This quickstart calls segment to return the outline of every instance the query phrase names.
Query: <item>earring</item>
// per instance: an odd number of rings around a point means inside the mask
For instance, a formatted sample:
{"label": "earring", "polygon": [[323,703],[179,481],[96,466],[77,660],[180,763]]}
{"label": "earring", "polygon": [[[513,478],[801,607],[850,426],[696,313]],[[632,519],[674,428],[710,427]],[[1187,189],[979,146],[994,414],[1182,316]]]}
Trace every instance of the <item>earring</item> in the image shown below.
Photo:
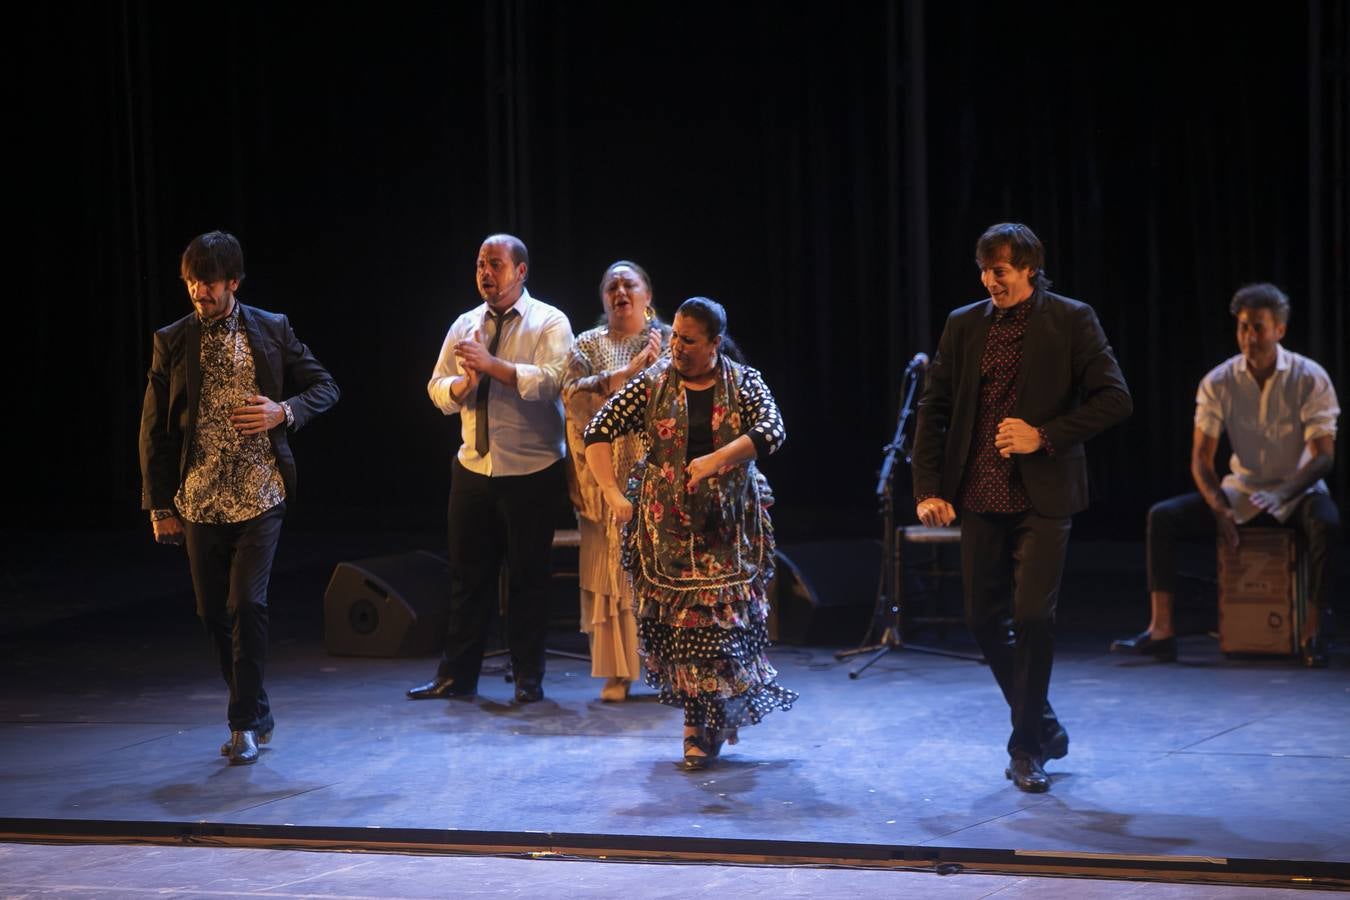
{"label": "earring", "polygon": [[650,322],[655,319],[655,313],[650,305],[644,309],[644,317],[645,321]]}

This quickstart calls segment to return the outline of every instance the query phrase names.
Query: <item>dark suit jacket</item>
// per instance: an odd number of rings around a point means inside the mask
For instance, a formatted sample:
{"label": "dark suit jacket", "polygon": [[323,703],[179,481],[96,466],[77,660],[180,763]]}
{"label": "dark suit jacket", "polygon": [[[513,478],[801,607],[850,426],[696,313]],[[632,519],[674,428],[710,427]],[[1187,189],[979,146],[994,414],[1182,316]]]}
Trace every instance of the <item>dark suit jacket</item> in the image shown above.
{"label": "dark suit jacket", "polygon": [[[1043,451],[1015,457],[1034,511],[1043,516],[1066,517],[1087,508],[1089,493],[1084,441],[1131,415],[1132,402],[1126,383],[1093,309],[1084,303],[1039,289],[1028,302],[1035,303],[1028,318],[1012,416],[1044,429],[1055,452],[1053,457]],[[913,459],[913,481],[915,497],[936,495],[954,504],[969,455],[979,395],[980,364],[995,307],[988,299],[956,309],[948,318],[919,403]]]}
{"label": "dark suit jacket", "polygon": [[[195,312],[157,331],[153,337],[153,354],[143,406],[140,434],[143,509],[173,509],[173,499],[186,472],[198,412],[200,384],[200,324]],[[290,405],[294,419],[291,429],[296,430],[337,402],[339,389],[329,373],[296,337],[286,316],[239,304],[241,319],[250,344],[260,393],[277,402],[284,400]],[[288,426],[283,422],[268,433],[289,501],[293,500],[296,488],[296,467],[288,439]],[[299,391],[288,398],[284,390]]]}

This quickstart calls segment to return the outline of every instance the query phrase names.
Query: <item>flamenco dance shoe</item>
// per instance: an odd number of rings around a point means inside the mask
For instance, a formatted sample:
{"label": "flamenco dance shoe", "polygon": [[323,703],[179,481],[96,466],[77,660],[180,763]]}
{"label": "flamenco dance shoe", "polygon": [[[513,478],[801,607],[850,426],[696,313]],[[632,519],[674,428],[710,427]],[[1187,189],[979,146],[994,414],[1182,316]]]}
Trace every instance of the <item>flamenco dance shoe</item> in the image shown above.
{"label": "flamenco dance shoe", "polygon": [[[272,729],[264,732],[256,732],[256,745],[265,745],[271,742],[273,733]],[[233,735],[239,732],[231,732],[231,739],[222,743],[220,750],[220,755],[228,757],[231,753],[231,749],[233,741]]]}
{"label": "flamenco dance shoe", "polygon": [[[681,765],[686,770],[691,771],[708,769],[715,754],[710,745],[702,735],[689,735],[684,737],[683,742],[684,753]],[[701,751],[699,754],[691,751]]]}
{"label": "flamenco dance shoe", "polygon": [[542,701],[544,697],[544,693],[541,681],[536,678],[524,679],[517,677],[514,693],[515,702],[519,704],[527,704]]}
{"label": "flamenco dance shoe", "polygon": [[406,697],[413,700],[434,699],[441,699],[455,697],[468,697],[476,694],[476,683],[468,683],[461,679],[439,676],[429,681],[406,690]]}
{"label": "flamenco dance shoe", "polygon": [[1013,781],[1016,787],[1020,790],[1031,793],[1039,793],[1048,791],[1050,786],[1050,780],[1039,760],[1024,756],[1016,756],[1011,758],[1009,766],[1005,770],[1005,777]]}
{"label": "flamenco dance shoe", "polygon": [[1174,662],[1177,658],[1176,636],[1156,640],[1152,637],[1151,632],[1147,630],[1133,637],[1114,640],[1110,646],[1110,651],[1156,657],[1159,662]]}
{"label": "flamenco dance shoe", "polygon": [[623,702],[628,698],[631,685],[631,681],[621,678],[613,677],[608,679],[601,689],[600,697],[603,702]]}
{"label": "flamenco dance shoe", "polygon": [[724,744],[733,745],[739,743],[738,731],[734,728],[729,729],[709,730],[707,739],[709,755],[714,758],[719,756]]}
{"label": "flamenco dance shoe", "polygon": [[1042,742],[1043,761],[1063,758],[1068,755],[1069,745],[1069,737],[1066,730],[1061,726],[1049,738]]}
{"label": "flamenco dance shoe", "polygon": [[257,732],[250,730],[232,731],[228,756],[230,765],[250,765],[256,762],[259,754]]}

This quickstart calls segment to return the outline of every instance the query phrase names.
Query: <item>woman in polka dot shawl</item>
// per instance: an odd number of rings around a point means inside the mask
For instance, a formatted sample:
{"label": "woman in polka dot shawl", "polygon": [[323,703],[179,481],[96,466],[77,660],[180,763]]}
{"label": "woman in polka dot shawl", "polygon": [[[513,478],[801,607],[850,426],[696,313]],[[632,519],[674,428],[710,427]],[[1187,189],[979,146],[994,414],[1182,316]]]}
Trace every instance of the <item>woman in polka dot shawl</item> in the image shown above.
{"label": "woman in polka dot shawl", "polygon": [[[659,691],[661,702],[684,708],[683,766],[690,769],[706,768],[726,742],[736,742],[738,727],[757,723],[774,708],[789,709],[798,695],[776,683],[777,674],[768,660],[766,585],[773,575],[773,534],[767,510],[772,498],[753,461],[780,448],[786,436],[780,414],[759,372],[729,358],[725,311],[717,302],[697,296],[682,303],[673,322],[670,355],[628,381],[597,413],[585,431],[586,460],[616,521],[624,525],[624,564],[633,578],[638,605],[638,635],[647,684]],[[640,434],[647,454],[634,465],[625,494],[614,477],[610,445],[621,435]]]}

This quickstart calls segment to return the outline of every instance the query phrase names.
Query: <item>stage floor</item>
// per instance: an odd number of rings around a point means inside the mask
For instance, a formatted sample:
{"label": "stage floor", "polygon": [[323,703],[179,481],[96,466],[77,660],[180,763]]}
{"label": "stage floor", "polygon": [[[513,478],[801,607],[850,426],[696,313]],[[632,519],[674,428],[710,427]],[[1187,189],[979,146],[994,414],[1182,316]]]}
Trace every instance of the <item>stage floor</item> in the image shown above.
{"label": "stage floor", "polygon": [[1281,860],[1350,861],[1350,673],[1343,655],[1328,670],[1306,671],[1289,660],[1225,660],[1208,637],[1183,640],[1183,664],[1163,665],[1110,655],[1102,641],[1070,638],[1061,643],[1051,697],[1072,737],[1069,757],[1051,764],[1053,790],[1040,796],[1020,793],[1003,776],[1007,713],[987,669],[978,664],[915,652],[892,653],[855,681],[828,650],[784,648],[772,652],[783,682],[803,695],[794,710],[772,714],[706,773],[678,769],[680,716],[642,689],[626,704],[601,703],[585,662],[550,660],[542,703],[516,707],[500,673],[484,675],[478,700],[407,701],[402,691],[433,673],[434,660],[334,658],[315,641],[282,633],[267,678],[278,722],[275,738],[253,767],[229,767],[217,751],[225,736],[223,691],[191,616],[153,623],[108,616],[103,631],[52,627],[4,638],[0,711],[0,816],[12,819],[219,823],[689,837]]}
{"label": "stage floor", "polygon": [[590,900],[680,900],[714,896],[776,900],[989,900],[1182,900],[1295,900],[1339,896],[1335,891],[1224,885],[1162,884],[1115,880],[971,874],[945,878],[929,872],[885,871],[863,869],[623,863],[614,861],[411,856],[380,853],[361,854],[199,847],[45,846],[0,843],[0,886],[6,896],[230,898],[324,898],[328,900],[388,900],[392,898],[586,898]]}

